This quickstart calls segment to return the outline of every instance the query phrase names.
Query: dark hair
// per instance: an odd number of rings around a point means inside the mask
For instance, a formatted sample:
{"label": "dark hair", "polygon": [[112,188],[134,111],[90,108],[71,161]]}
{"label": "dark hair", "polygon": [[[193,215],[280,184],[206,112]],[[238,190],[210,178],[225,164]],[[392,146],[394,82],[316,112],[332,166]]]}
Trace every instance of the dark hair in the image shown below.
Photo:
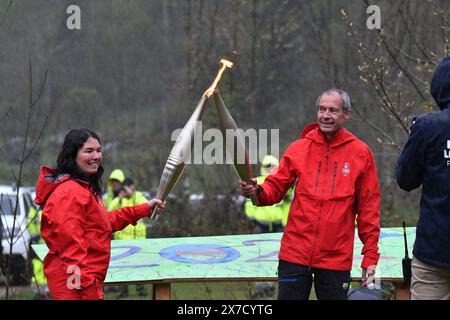
{"label": "dark hair", "polygon": [[91,137],[97,140],[101,143],[97,134],[91,130],[84,128],[72,129],[66,134],[62,148],[57,158],[56,175],[65,174],[70,174],[71,178],[83,180],[89,183],[92,192],[96,195],[100,196],[102,193],[102,188],[101,177],[104,171],[102,165],[100,164],[95,175],[86,176],[81,170],[77,164],[76,159],[78,152],[83,146],[90,136]]}
{"label": "dark hair", "polygon": [[128,177],[124,179],[123,184],[123,185],[127,186],[134,185],[134,182],[132,178],[131,178]]}

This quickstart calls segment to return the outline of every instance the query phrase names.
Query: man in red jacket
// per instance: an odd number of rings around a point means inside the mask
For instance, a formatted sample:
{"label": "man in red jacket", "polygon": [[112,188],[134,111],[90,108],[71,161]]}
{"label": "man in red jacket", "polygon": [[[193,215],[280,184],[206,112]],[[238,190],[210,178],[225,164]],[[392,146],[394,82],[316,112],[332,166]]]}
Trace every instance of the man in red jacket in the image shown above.
{"label": "man in red jacket", "polygon": [[364,245],[362,251],[363,257],[361,265],[363,272],[363,286],[372,282],[379,257],[378,244],[380,230],[379,219],[380,194],[377,174],[373,156],[368,146],[342,127],[351,116],[350,98],[346,92],[336,89],[330,89],[321,94],[316,103],[318,123],[307,126],[300,139],[292,143],[284,153],[277,173],[267,178],[263,184],[257,185],[255,180],[251,185],[241,181],[241,194],[247,197],[256,193],[260,206],[271,205],[280,201],[291,186],[298,179],[286,227],[281,242],[278,271],[279,299],[295,299],[308,300],[313,282],[318,299],[346,299],[349,287],[354,245],[355,217],[356,217],[359,237]]}

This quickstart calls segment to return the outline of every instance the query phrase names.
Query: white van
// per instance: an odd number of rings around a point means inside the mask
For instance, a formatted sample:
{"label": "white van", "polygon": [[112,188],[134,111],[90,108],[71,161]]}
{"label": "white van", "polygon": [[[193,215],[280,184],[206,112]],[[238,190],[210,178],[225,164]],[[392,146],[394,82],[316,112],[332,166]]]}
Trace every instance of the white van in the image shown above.
{"label": "white van", "polygon": [[[27,228],[28,220],[28,214],[31,208],[35,206],[32,196],[33,190],[32,188],[21,187],[19,190],[19,199],[15,222],[14,221],[14,210],[16,202],[17,189],[13,186],[0,185],[0,208],[1,224],[0,233],[2,256],[3,260],[10,252],[11,234],[12,236],[11,268],[10,273],[12,277],[9,282],[14,285],[28,284],[30,280],[30,273],[28,270],[30,251],[30,235]],[[4,282],[4,278],[0,277],[0,282]],[[4,264],[1,262],[2,270]]]}

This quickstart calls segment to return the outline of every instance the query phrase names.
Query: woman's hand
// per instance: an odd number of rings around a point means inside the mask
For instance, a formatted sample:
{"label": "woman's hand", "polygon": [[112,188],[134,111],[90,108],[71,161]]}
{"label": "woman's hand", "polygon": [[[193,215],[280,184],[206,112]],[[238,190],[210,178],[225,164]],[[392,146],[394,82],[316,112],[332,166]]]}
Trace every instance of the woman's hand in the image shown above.
{"label": "woman's hand", "polygon": [[165,209],[166,201],[163,202],[159,199],[154,198],[149,201],[150,208],[152,208],[152,213],[155,208],[156,208],[157,213],[160,214]]}
{"label": "woman's hand", "polygon": [[247,182],[241,180],[239,181],[240,185],[240,192],[243,196],[248,198],[256,194],[258,187],[257,182],[255,178],[251,178],[251,183],[247,183]]}

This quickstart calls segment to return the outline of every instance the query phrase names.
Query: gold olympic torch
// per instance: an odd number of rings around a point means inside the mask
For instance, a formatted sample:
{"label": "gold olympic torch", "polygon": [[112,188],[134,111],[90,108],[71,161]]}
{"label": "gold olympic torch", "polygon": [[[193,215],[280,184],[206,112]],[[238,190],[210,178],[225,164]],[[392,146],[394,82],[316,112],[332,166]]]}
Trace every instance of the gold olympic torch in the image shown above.
{"label": "gold olympic torch", "polygon": [[[181,132],[174,145],[167,160],[161,176],[159,187],[155,198],[164,201],[170,192],[176,184],[184,171],[185,165],[190,156],[196,127],[196,125],[201,119],[205,105],[207,105],[207,98],[203,95],[196,108]],[[153,208],[151,218],[155,222],[158,216],[154,206]]]}
{"label": "gold olympic torch", "polygon": [[[174,145],[166,162],[160,181],[158,191],[155,198],[164,201],[176,184],[184,171],[185,165],[190,156],[194,140],[196,125],[201,119],[204,108],[207,104],[208,99],[214,90],[220,80],[222,74],[227,67],[231,68],[233,64],[229,60],[222,59],[220,62],[222,66],[217,75],[211,87],[205,91],[196,108],[181,132]],[[158,215],[154,206],[152,209],[151,221],[156,222]]]}
{"label": "gold olympic torch", "polygon": [[[221,131],[226,145],[226,149],[229,156],[233,161],[234,168],[240,179],[248,183],[251,183],[252,171],[244,139],[233,118],[229,112],[222,99],[218,90],[216,89],[213,93],[216,107],[218,114],[219,122]],[[255,195],[251,195],[251,200],[254,206],[258,204],[257,199]],[[234,134],[231,139],[227,135],[227,128]]]}

